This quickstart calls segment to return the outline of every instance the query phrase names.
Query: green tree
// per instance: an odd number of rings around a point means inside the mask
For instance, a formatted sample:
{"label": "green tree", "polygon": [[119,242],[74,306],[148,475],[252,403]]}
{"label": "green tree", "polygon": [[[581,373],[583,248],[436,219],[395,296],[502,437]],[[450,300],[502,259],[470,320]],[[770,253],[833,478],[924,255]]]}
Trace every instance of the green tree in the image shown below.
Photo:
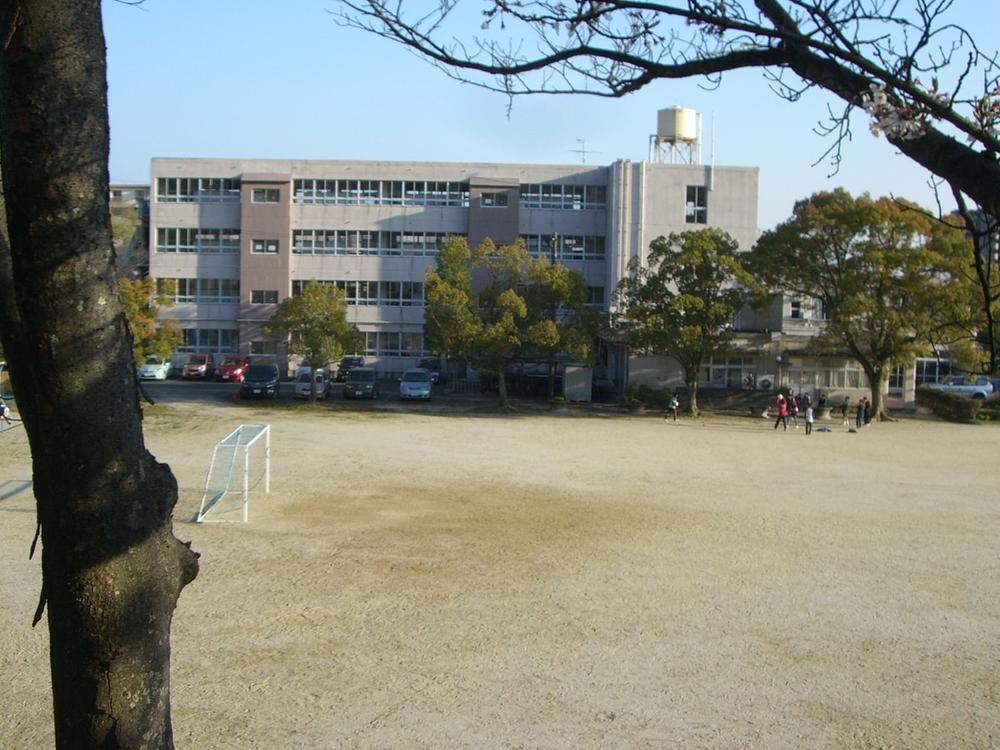
{"label": "green tree", "polygon": [[622,280],[617,291],[621,303],[630,346],[640,353],[668,355],[681,365],[690,399],[689,409],[693,415],[698,412],[697,395],[698,379],[702,365],[710,357],[725,353],[731,345],[733,317],[759,293],[759,287],[740,262],[737,243],[726,232],[709,228],[697,231],[673,234],[653,240],[645,265],[635,258],[629,263],[629,276]]}
{"label": "green tree", "polygon": [[302,356],[302,362],[311,368],[310,389],[310,402],[315,404],[316,396],[315,374],[318,369],[340,357],[343,351],[357,348],[359,341],[359,333],[355,327],[347,322],[343,295],[335,286],[311,280],[305,285],[300,295],[289,297],[281,302],[265,329],[266,335],[282,335],[288,337],[288,350],[290,354]]}
{"label": "green tree", "polygon": [[172,517],[178,494],[175,476],[145,448],[132,345],[117,289],[109,214],[107,84],[100,0],[21,0],[0,5],[0,167],[3,177],[5,214],[0,224],[0,326],[4,351],[16,376],[13,386],[31,449],[41,555],[41,589],[35,623],[47,618],[56,748],[172,748],[170,708],[170,624],[181,590],[198,575],[197,554],[173,535]]}
{"label": "green tree", "polygon": [[171,294],[176,282],[165,283],[158,289],[155,281],[148,277],[137,279],[122,277],[118,281],[119,296],[125,317],[132,335],[132,347],[133,355],[137,363],[142,362],[146,356],[153,355],[160,357],[168,357],[183,341],[183,333],[179,325],[174,321],[162,321],[158,326],[156,319],[160,308],[173,306]]}
{"label": "green tree", "polygon": [[548,364],[547,381],[547,400],[553,401],[557,355],[565,353],[579,360],[588,360],[592,355],[594,337],[597,333],[600,317],[596,310],[586,307],[587,289],[585,277],[577,270],[572,270],[560,263],[552,263],[546,257],[530,261],[527,273],[528,284],[524,292],[528,313],[527,339],[531,352],[544,358]]}
{"label": "green tree", "polygon": [[826,318],[825,332],[815,339],[815,351],[847,351],[863,367],[872,393],[873,413],[884,419],[886,412],[882,396],[893,364],[907,360],[921,350],[920,334],[940,325],[932,313],[954,308],[949,296],[956,290],[943,275],[943,241],[948,238],[940,231],[940,225],[913,205],[885,198],[874,200],[865,195],[855,199],[843,189],[817,194],[796,203],[792,217],[760,238],[751,255],[750,268],[767,285],[801,298],[819,300]]}
{"label": "green tree", "polygon": [[448,358],[469,358],[479,321],[472,308],[472,294],[470,272],[471,252],[464,237],[449,236],[439,250],[436,267],[426,269],[424,282],[425,288],[424,338],[426,347],[441,356]]}
{"label": "green tree", "polygon": [[519,240],[512,245],[498,246],[488,238],[472,253],[464,238],[452,237],[442,246],[436,269],[429,269],[425,276],[425,336],[430,349],[441,355],[466,357],[477,366],[496,373],[501,408],[509,408],[505,367],[522,352],[524,346],[532,341],[524,290],[528,277],[529,256],[523,242]]}

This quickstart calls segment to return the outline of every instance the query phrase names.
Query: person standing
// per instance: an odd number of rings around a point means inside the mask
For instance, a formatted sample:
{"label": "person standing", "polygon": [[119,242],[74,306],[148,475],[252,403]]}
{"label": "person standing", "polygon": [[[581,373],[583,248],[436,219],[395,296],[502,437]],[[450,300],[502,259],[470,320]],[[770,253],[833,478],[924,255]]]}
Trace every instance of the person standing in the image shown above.
{"label": "person standing", "polygon": [[[676,422],[678,418],[679,406],[679,400],[678,396],[675,391],[672,396],[668,405],[668,414],[673,414],[673,421]],[[667,418],[665,415],[665,419]]]}
{"label": "person standing", "polygon": [[781,425],[782,423],[784,431],[787,431],[788,401],[779,391],[775,404],[778,414],[774,427],[775,431],[780,423]]}
{"label": "person standing", "polygon": [[811,403],[807,403],[805,410],[805,435],[811,435],[814,418],[814,412]]}
{"label": "person standing", "polygon": [[871,422],[872,416],[872,401],[865,397],[864,420],[864,425],[868,426]]}
{"label": "person standing", "polygon": [[799,410],[799,397],[795,394],[794,390],[790,388],[786,399],[788,412],[789,417],[794,429],[798,429],[797,414]]}
{"label": "person standing", "polygon": [[0,397],[0,420],[6,423],[7,426],[12,426],[13,423],[10,417],[10,411],[5,401],[1,395]]}
{"label": "person standing", "polygon": [[842,417],[842,427],[849,427],[849,417],[848,417],[850,405],[849,404],[849,397],[845,395],[843,402],[840,408],[841,413]]}
{"label": "person standing", "polygon": [[862,397],[859,401],[857,406],[856,413],[856,428],[859,429],[863,426],[864,422],[864,417],[866,397]]}

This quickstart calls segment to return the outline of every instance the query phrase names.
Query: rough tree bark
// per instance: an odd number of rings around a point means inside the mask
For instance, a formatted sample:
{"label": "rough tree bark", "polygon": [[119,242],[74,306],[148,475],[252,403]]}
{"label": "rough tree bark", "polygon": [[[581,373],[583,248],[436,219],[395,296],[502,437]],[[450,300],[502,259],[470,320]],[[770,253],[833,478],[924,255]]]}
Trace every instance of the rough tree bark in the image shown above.
{"label": "rough tree bark", "polygon": [[171,516],[177,497],[176,481],[167,466],[156,462],[144,445],[129,333],[121,311],[115,279],[108,199],[108,130],[104,41],[99,0],[11,0],[0,5],[0,141],[9,244],[0,267],[4,275],[0,327],[14,379],[15,394],[31,446],[35,492],[42,547],[42,590],[36,622],[47,607],[56,745],[60,748],[172,748],[169,696],[170,623],[179,593],[197,574],[197,555],[173,536]]}

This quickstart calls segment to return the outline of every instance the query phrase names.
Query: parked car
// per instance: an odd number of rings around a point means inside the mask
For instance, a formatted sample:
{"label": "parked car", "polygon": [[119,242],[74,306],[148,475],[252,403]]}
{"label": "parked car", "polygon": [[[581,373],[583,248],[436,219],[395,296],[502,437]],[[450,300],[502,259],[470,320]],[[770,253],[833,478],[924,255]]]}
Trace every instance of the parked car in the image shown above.
{"label": "parked car", "polygon": [[239,393],[241,398],[269,398],[276,399],[280,392],[280,374],[277,366],[273,364],[255,364],[248,367],[244,374]]}
{"label": "parked car", "polygon": [[987,376],[974,376],[950,375],[939,383],[929,384],[932,389],[969,396],[976,399],[985,399],[993,393],[994,387]]}
{"label": "parked car", "polygon": [[364,358],[361,356],[344,356],[340,361],[338,366],[336,378],[338,382],[346,382],[348,374],[352,369],[364,366]]}
{"label": "parked car", "polygon": [[234,382],[242,382],[246,370],[250,363],[250,358],[246,356],[226,356],[220,363],[217,370],[216,377],[217,381]]}
{"label": "parked car", "polygon": [[378,397],[378,393],[375,370],[371,368],[359,367],[355,367],[350,370],[347,376],[344,389],[344,398],[366,398],[375,399]]}
{"label": "parked car", "polygon": [[428,370],[430,374],[432,383],[437,384],[441,382],[442,364],[441,360],[436,358],[421,359],[416,367]]}
{"label": "parked car", "polygon": [[[300,366],[297,372],[294,393],[295,397],[307,399],[310,395],[310,384],[312,377],[311,368]],[[317,369],[315,373],[315,387],[317,399],[325,399],[329,392],[329,383],[326,378],[326,372],[322,369]]]}
{"label": "parked car", "polygon": [[140,379],[166,380],[173,373],[173,364],[169,357],[161,357],[154,355],[146,356],[145,362],[140,369],[138,374]]}
{"label": "parked car", "polygon": [[182,377],[187,378],[193,378],[210,379],[214,373],[214,358],[212,354],[191,354],[182,369]]}
{"label": "parked car", "polygon": [[432,373],[424,368],[414,368],[406,370],[400,379],[399,394],[401,400],[414,399],[421,399],[430,400],[432,391]]}

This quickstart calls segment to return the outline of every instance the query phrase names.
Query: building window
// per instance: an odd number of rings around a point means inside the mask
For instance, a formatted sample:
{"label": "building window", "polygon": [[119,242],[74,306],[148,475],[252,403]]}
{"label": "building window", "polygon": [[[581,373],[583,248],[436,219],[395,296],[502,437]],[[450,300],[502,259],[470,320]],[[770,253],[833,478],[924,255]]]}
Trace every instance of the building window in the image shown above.
{"label": "building window", "polygon": [[277,239],[254,239],[252,242],[251,252],[255,254],[278,254],[279,242]]}
{"label": "building window", "polygon": [[686,209],[685,219],[687,223],[707,224],[707,213],[708,191],[707,187],[701,186],[687,186]]}
{"label": "building window", "polygon": [[272,340],[259,340],[250,342],[250,355],[277,355],[277,343]]}
{"label": "building window", "polygon": [[790,303],[790,316],[792,319],[801,320],[803,317],[802,304],[800,300],[796,299],[792,299]]}
{"label": "building window", "polygon": [[280,189],[276,188],[253,188],[251,192],[251,202],[257,204],[276,204],[280,202]]}
{"label": "building window", "polygon": [[508,207],[508,195],[504,192],[483,192],[480,197],[480,205],[484,208],[504,208]]}
{"label": "building window", "polygon": [[603,308],[605,301],[605,286],[587,286],[587,295],[585,304],[588,306]]}
{"label": "building window", "polygon": [[251,304],[278,304],[278,294],[277,290],[251,290]]}

